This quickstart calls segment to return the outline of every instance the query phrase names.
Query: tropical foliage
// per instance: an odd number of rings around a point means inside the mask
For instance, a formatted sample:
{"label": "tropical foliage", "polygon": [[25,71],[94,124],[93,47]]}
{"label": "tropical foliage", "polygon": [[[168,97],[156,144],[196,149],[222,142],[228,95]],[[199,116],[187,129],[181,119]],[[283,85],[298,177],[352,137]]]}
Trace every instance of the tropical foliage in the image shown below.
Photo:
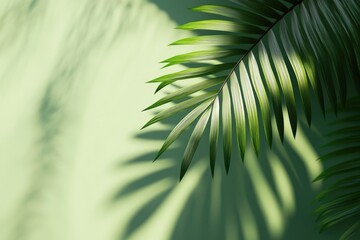
{"label": "tropical foliage", "polygon": [[360,161],[359,157],[360,153],[360,97],[349,103],[343,114],[345,115],[332,123],[336,129],[327,135],[331,139],[326,145],[329,152],[320,158],[321,161],[328,162],[332,162],[330,167],[326,168],[315,180],[323,180],[326,182],[332,183],[318,195],[317,199],[322,204],[317,210],[318,214],[318,220],[321,224],[321,230],[350,219],[351,223],[348,229],[341,238],[346,239],[351,237],[360,226]]}
{"label": "tropical foliage", "polygon": [[[284,137],[284,113],[288,114],[292,133],[295,138],[301,108],[310,126],[312,115],[312,99],[314,95],[324,115],[329,105],[337,115],[339,106],[346,106],[350,88],[360,90],[360,3],[355,0],[235,0],[223,6],[215,5],[205,5],[192,9],[198,12],[211,14],[211,19],[192,22],[179,26],[180,29],[195,31],[199,35],[175,41],[172,45],[187,45],[200,46],[201,50],[186,53],[164,60],[165,66],[184,65],[185,69],[153,79],[150,83],[159,83],[156,92],[171,85],[177,85],[176,89],[150,106],[146,110],[154,109],[170,103],[174,104],[157,113],[144,127],[148,126],[174,116],[181,112],[186,114],[170,133],[160,150],[156,159],[169,148],[183,132],[196,122],[184,154],[181,167],[180,180],[184,175],[191,162],[201,138],[205,133],[205,129],[209,124],[210,167],[213,175],[218,151],[219,139],[222,139],[225,168],[229,170],[233,149],[233,137],[236,138],[237,148],[244,162],[247,142],[250,138],[255,151],[258,155],[263,146],[261,136],[263,135],[271,148],[273,137],[272,116],[274,116],[278,135],[282,141]],[[353,194],[321,206],[319,219],[323,222],[325,228],[349,216],[358,214],[358,186],[359,172],[350,179],[346,179],[333,187],[330,192],[344,184],[356,190]],[[323,179],[337,174],[335,166],[324,172],[318,179]],[[356,154],[358,148],[352,147],[330,155],[337,157],[349,152]],[[359,163],[354,160],[342,163],[354,166]],[[360,223],[356,224],[350,230],[354,229]],[[325,192],[320,198],[329,194]]]}

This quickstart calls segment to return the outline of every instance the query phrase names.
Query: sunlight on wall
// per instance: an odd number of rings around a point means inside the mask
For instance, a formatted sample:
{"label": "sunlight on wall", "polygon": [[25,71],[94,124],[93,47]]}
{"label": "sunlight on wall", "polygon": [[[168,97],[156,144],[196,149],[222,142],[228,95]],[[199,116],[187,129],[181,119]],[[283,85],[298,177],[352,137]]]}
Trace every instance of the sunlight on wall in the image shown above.
{"label": "sunlight on wall", "polygon": [[[140,112],[151,99],[153,90],[143,83],[156,74],[153,69],[159,69],[157,64],[168,52],[158,49],[166,48],[167,43],[173,40],[174,24],[152,4],[141,1],[1,1],[1,45],[0,66],[2,78],[0,90],[1,94],[0,109],[2,114],[1,141],[1,189],[8,193],[6,198],[2,199],[0,239],[109,239],[116,227],[117,222],[109,225],[102,206],[112,182],[109,171],[121,155],[125,157],[138,152],[137,142],[131,141],[133,134],[138,131],[149,115]],[[171,29],[168,34],[157,34],[158,29]],[[137,94],[133,94],[128,89],[136,88]],[[48,195],[61,197],[49,200]],[[46,180],[49,184],[45,187],[41,182]],[[156,144],[149,144],[147,148],[154,148]],[[156,46],[151,46],[150,42],[157,42]],[[12,232],[24,232],[15,236]],[[39,204],[43,206],[39,209],[34,207]],[[51,229],[47,232],[44,223]],[[98,217],[98,211],[104,212]],[[30,220],[35,214],[36,220]],[[11,188],[7,185],[11,181]]]}
{"label": "sunlight on wall", "polygon": [[[168,196],[162,204],[160,208],[149,218],[141,228],[136,231],[134,235],[131,236],[127,239],[145,239],[150,236],[156,236],[157,239],[162,240],[170,239],[175,226],[180,215],[189,197],[192,193],[198,184],[207,166],[205,166],[204,161],[192,167],[194,168],[189,172],[187,176],[184,180],[181,185],[178,185],[174,191]],[[161,221],[161,224],[153,224],[158,221]]]}
{"label": "sunlight on wall", "polygon": [[[249,174],[252,179],[253,183],[252,183],[261,209],[265,217],[268,230],[273,238],[277,239],[281,236],[284,226],[285,226],[280,207],[277,202],[274,194],[267,182],[260,169],[257,161],[255,160],[256,158],[255,154],[251,151],[251,156],[248,157],[253,161],[248,161],[247,168],[249,170]],[[282,181],[286,181],[286,179],[282,179]]]}
{"label": "sunlight on wall", "polygon": [[[313,181],[323,169],[322,164],[318,161],[313,161],[318,159],[319,157],[314,148],[309,142],[300,128],[297,132],[297,136],[295,141],[292,136],[288,134],[284,137],[286,137],[286,141],[290,144],[300,157],[302,155],[302,159],[306,167],[308,174],[308,179],[309,181]],[[313,184],[314,189],[315,188],[319,188],[320,181]]]}
{"label": "sunlight on wall", "polygon": [[295,210],[295,197],[293,192],[293,188],[292,188],[290,179],[286,171],[280,161],[276,156],[272,156],[268,159],[271,159],[271,166],[274,178],[275,178],[275,182],[276,188],[279,194],[282,205],[284,209],[284,213],[287,215],[292,215]]}

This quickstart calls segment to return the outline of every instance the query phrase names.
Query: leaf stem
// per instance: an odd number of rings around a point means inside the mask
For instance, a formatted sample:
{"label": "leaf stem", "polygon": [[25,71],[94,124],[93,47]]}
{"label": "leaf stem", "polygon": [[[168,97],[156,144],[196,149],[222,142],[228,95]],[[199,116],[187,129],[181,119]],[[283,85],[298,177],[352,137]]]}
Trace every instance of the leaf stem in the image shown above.
{"label": "leaf stem", "polygon": [[231,70],[229,74],[227,76],[220,88],[217,94],[216,94],[212,104],[210,105],[212,106],[216,98],[220,93],[225,85],[226,85],[232,74],[240,64],[248,55],[258,44],[267,34],[270,30],[274,28],[275,25],[279,22],[296,7],[305,0],[301,0],[292,6],[285,12],[272,24],[271,25],[249,49],[240,59],[236,64]]}

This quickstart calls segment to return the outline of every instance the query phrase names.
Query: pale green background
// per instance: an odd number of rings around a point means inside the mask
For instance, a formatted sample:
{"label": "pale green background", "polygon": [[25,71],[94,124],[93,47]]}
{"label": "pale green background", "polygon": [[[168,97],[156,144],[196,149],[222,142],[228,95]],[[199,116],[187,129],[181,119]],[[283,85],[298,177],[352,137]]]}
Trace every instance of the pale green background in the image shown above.
{"label": "pale green background", "polygon": [[[318,148],[324,142],[314,126],[310,132],[302,123],[295,141],[287,134],[284,149],[276,136],[274,149],[263,149],[259,161],[249,149],[245,165],[234,157],[229,175],[225,176],[220,156],[214,180],[210,176],[207,155],[207,139],[203,142],[193,164],[182,182],[178,183],[179,166],[186,137],[158,162],[152,161],[171,125],[157,125],[140,132],[140,128],[151,116],[152,112],[140,112],[159,97],[153,95],[156,86],[144,82],[173,70],[160,70],[160,61],[184,50],[184,48],[168,47],[169,43],[188,34],[174,28],[179,24],[200,16],[186,9],[208,1],[142,0],[0,0],[0,7],[0,210],[0,240],[91,240],[130,239],[138,240],[197,239],[235,240],[280,239],[296,240],[311,239],[338,239],[336,230],[319,235],[315,227],[314,205],[312,201],[320,185],[310,183],[323,168],[318,161]],[[315,125],[321,125],[321,120],[315,119]],[[309,142],[305,136],[311,137]]]}

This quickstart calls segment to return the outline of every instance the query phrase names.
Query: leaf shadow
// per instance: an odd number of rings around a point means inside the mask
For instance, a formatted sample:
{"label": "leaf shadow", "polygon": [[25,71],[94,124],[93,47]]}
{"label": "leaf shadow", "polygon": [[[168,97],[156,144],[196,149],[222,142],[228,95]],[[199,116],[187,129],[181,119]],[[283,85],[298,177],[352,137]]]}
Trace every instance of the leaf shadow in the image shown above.
{"label": "leaf shadow", "polygon": [[198,17],[202,15],[201,14],[197,14],[189,10],[190,8],[200,6],[198,5],[213,4],[223,4],[223,1],[219,0],[150,0],[150,3],[151,2],[157,5],[157,6],[168,14],[170,18],[178,24],[183,24],[189,21],[192,21]]}
{"label": "leaf shadow", "polygon": [[[322,151],[318,148],[323,142],[323,138],[320,133],[324,128],[320,109],[313,109],[314,117],[312,126],[310,130],[305,122],[305,117],[301,113],[298,129],[302,131],[302,143],[308,148],[304,150],[288,137],[283,145],[277,137],[274,141],[272,149],[268,149],[264,141],[261,145],[263,149],[258,159],[251,148],[247,148],[247,155],[244,165],[240,159],[238,152],[234,151],[229,174],[225,173],[224,165],[219,154],[215,169],[215,176],[212,180],[208,164],[208,135],[204,135],[190,167],[182,182],[178,183],[181,155],[188,141],[189,131],[187,131],[164,156],[152,165],[147,164],[156,156],[156,152],[150,152],[140,155],[121,163],[117,168],[117,172],[137,172],[135,176],[125,180],[113,195],[109,204],[120,204],[133,196],[143,196],[141,204],[129,202],[137,206],[122,206],[135,209],[126,218],[124,229],[119,231],[117,239],[153,239],[170,239],[174,240],[193,239],[243,239],[250,240],[291,239],[295,240],[312,239],[337,239],[336,231],[319,235],[315,227],[315,216],[311,213],[315,207],[312,202],[318,190],[312,183],[313,178],[317,175],[316,169],[321,169],[321,164],[316,161],[316,156]],[[195,18],[183,12],[184,6],[196,6],[206,1],[178,1],[152,0],[157,6],[167,12],[171,19],[181,24]],[[178,121],[174,118],[166,124],[166,128],[152,130],[138,134],[134,137],[142,144],[153,144],[166,138],[168,133]],[[310,149],[315,159],[306,159],[306,153]],[[222,1],[213,1],[210,3],[222,3]],[[291,132],[289,125],[285,131]]]}
{"label": "leaf shadow", "polygon": [[[314,206],[312,201],[318,190],[312,183],[314,176],[311,167],[321,167],[315,159],[304,159],[304,153],[294,145],[296,140],[290,144],[286,139],[283,145],[279,139],[275,139],[272,149],[265,148],[266,142],[262,143],[264,147],[257,159],[250,146],[247,150],[245,163],[238,158],[238,153],[234,151],[229,174],[226,175],[224,165],[219,154],[215,169],[215,176],[212,180],[208,160],[208,136],[204,135],[193,161],[188,172],[180,183],[178,181],[181,156],[188,141],[189,129],[163,157],[153,164],[149,165],[155,156],[157,152],[149,152],[123,162],[118,166],[117,171],[126,172],[130,169],[135,171],[136,167],[146,164],[148,171],[144,171],[125,183],[112,195],[111,204],[116,204],[123,201],[131,196],[144,192],[164,181],[169,181],[168,185],[147,195],[148,199],[138,206],[127,220],[126,226],[117,239],[140,239],[140,232],[146,232],[146,236],[156,236],[160,239],[255,239],[329,239],[335,232],[330,232],[320,235],[315,228],[315,217],[312,213]],[[134,136],[138,141],[153,143],[165,138],[177,121],[173,118],[165,124],[167,130],[151,130]],[[310,142],[309,147],[313,143],[318,146],[322,138],[315,129],[322,128],[316,123],[322,123],[320,114],[310,130],[306,125],[305,120],[300,122],[299,127],[303,133],[301,141]],[[161,234],[156,229],[170,229],[168,234]],[[316,153],[318,149],[311,149]]]}

